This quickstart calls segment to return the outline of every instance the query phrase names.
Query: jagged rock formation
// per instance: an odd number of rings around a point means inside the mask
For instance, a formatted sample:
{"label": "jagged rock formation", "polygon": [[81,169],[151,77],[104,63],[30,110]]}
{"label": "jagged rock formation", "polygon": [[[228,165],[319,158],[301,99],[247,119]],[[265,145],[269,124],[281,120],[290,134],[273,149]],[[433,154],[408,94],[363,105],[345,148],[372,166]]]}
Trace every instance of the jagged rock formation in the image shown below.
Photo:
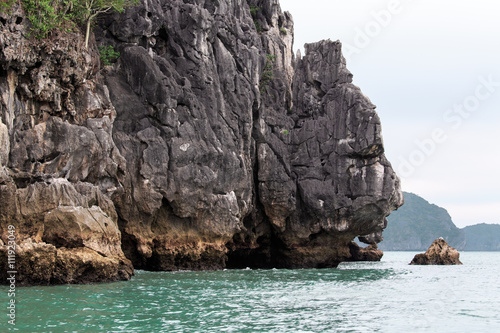
{"label": "jagged rock formation", "polygon": [[[133,265],[124,255],[120,245],[121,234],[118,227],[116,210],[108,195],[109,184],[118,184],[119,175],[124,173],[125,161],[114,144],[111,133],[115,111],[105,86],[95,77],[95,54],[89,54],[82,49],[82,35],[68,34],[41,41],[27,39],[27,20],[19,7],[15,6],[10,14],[1,13],[0,25],[1,55],[0,84],[1,108],[0,131],[0,221],[2,245],[7,244],[8,226],[15,226],[17,285],[108,281],[129,279],[133,272]],[[7,245],[0,248],[0,277],[4,282],[7,269]]]}
{"label": "jagged rock formation", "polygon": [[[352,75],[347,71],[339,42],[324,41],[306,46],[306,56],[295,60],[292,53],[293,23],[290,14],[282,13],[277,0],[162,1],[147,0],[123,14],[108,15],[96,30],[96,41],[103,45],[112,45],[122,54],[115,65],[98,72],[97,55],[81,50],[81,35],[32,44],[21,36],[23,14],[2,19],[2,68],[0,83],[2,99],[0,203],[9,207],[0,213],[2,240],[6,239],[6,226],[15,221],[21,242],[37,253],[72,253],[79,268],[87,258],[94,269],[71,271],[66,265],[29,282],[73,282],[129,278],[131,260],[135,268],[154,270],[193,269],[216,269],[226,267],[334,267],[342,260],[354,260],[351,240],[358,236],[371,245],[379,241],[389,213],[403,203],[398,179],[383,154],[380,124],[373,105],[352,82]],[[84,273],[105,265],[106,276]],[[10,51],[17,46],[33,49],[27,55]]]}
{"label": "jagged rock formation", "polygon": [[456,249],[448,245],[446,241],[442,238],[438,238],[430,246],[425,253],[417,254],[413,259],[409,265],[460,265],[462,264],[459,259],[460,254]]}

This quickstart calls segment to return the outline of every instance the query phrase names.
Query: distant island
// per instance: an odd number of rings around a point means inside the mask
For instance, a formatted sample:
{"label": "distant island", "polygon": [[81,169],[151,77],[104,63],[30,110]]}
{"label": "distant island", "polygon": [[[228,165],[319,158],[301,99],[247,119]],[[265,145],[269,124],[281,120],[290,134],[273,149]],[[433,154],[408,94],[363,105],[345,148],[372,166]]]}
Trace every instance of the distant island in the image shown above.
{"label": "distant island", "polygon": [[443,208],[430,203],[421,197],[412,193],[404,192],[405,204],[388,217],[388,225],[383,234],[384,240],[379,244],[379,248],[384,251],[425,251],[429,245],[437,238],[442,237],[453,247],[459,250],[472,251],[500,251],[500,224],[487,224],[483,223],[466,227],[461,229],[454,224],[448,212]]}
{"label": "distant island", "polygon": [[500,251],[500,224],[490,224],[482,223],[477,225],[468,226],[462,229],[465,233],[466,241],[466,245],[465,250],[470,251]]}

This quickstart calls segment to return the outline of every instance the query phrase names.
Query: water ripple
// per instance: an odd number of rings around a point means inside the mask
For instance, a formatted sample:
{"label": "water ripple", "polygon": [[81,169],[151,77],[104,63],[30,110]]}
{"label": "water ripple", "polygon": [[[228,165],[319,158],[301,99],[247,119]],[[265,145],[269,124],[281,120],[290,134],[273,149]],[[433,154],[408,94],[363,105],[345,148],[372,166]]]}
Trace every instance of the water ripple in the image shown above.
{"label": "water ripple", "polygon": [[407,265],[413,253],[388,253],[380,263],[342,263],[338,269],[270,270],[230,270],[211,272],[151,272],[139,271],[131,281],[108,284],[18,288],[18,330],[25,332],[66,332],[77,331],[100,332],[201,332],[398,332],[402,331],[425,332],[491,331],[500,326],[500,289],[496,279],[499,274],[500,254],[468,254],[462,256],[464,266],[444,267],[429,266],[425,267]]}

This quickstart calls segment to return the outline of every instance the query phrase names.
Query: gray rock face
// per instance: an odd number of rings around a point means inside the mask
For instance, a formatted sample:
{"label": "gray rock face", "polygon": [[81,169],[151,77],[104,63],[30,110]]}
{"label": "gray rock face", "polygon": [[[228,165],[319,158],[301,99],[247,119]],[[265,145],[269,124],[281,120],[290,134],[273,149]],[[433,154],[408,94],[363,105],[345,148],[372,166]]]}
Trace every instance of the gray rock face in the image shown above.
{"label": "gray rock face", "polygon": [[381,232],[386,223],[385,216],[402,204],[402,196],[399,190],[399,180],[385,157],[382,141],[380,120],[375,111],[375,107],[359,88],[352,84],[352,74],[346,69],[339,42],[324,41],[319,43],[306,45],[306,56],[302,59],[298,59],[294,81],[294,113],[292,117],[295,122],[292,135],[291,157],[293,173],[297,175],[297,186],[300,190],[301,199],[310,207],[311,217],[323,221],[322,227],[325,231],[348,232],[355,234],[375,234]]}
{"label": "gray rock face", "polygon": [[4,268],[0,276],[6,280],[7,264],[7,254],[10,248],[6,246],[11,238],[7,238],[10,224],[15,227],[15,241],[17,280],[19,285],[72,283],[110,281],[129,279],[133,272],[132,264],[124,255],[120,245],[121,234],[118,228],[116,214],[113,203],[103,194],[99,188],[89,183],[71,183],[63,178],[53,179],[45,181],[38,181],[25,187],[18,187],[12,180],[0,185],[0,199],[2,203],[2,211],[0,218],[2,229],[2,239],[6,245],[0,247],[0,267]]}
{"label": "gray rock face", "polygon": [[114,196],[129,257],[133,258],[136,267],[160,270],[182,268],[196,269],[225,267],[226,243],[237,233],[244,229],[243,220],[253,209],[253,113],[260,105],[258,82],[265,56],[259,51],[262,47],[245,1],[226,1],[191,3],[180,1],[146,1],[142,7],[132,8],[124,15],[116,15],[102,31],[103,38],[112,38],[121,41],[116,45],[121,54],[119,66],[105,77],[117,114],[112,137],[128,163],[123,186]]}
{"label": "gray rock face", "polygon": [[335,266],[341,261],[354,259],[348,245],[355,235],[365,235],[362,240],[371,244],[377,243],[386,224],[385,216],[402,204],[402,195],[399,189],[399,180],[384,155],[379,120],[374,106],[352,82],[352,75],[345,67],[345,61],[341,54],[341,46],[339,42],[324,41],[306,45],[306,57],[296,60],[293,84],[293,105],[289,113],[281,108],[265,108],[264,117],[259,123],[260,134],[263,142],[258,142],[258,187],[260,200],[273,235],[278,241],[270,266],[295,267],[322,267]]}
{"label": "gray rock face", "polygon": [[325,41],[306,45],[306,56],[297,60],[294,82],[294,99],[292,117],[295,123],[292,132],[290,152],[292,172],[295,178],[300,199],[305,210],[307,219],[301,211],[301,217],[296,219],[303,225],[305,220],[309,221],[308,230],[313,234],[324,233],[333,239],[347,235],[366,235],[363,240],[374,244],[386,225],[385,216],[402,204],[402,196],[399,190],[399,181],[383,153],[380,121],[375,111],[375,107],[352,82],[352,74],[346,69],[339,42]]}
{"label": "gray rock face", "polygon": [[[24,56],[8,51],[27,43],[19,32],[26,28],[13,17],[2,28],[1,116],[0,131],[0,203],[8,208],[1,215],[2,239],[6,241],[6,226],[13,221],[21,225],[27,256],[44,254],[46,271],[61,250],[67,258],[79,255],[81,265],[88,259],[93,267],[107,267],[105,275],[90,274],[87,280],[127,278],[131,273],[123,254],[138,268],[151,270],[212,269],[227,267],[335,267],[342,260],[353,260],[351,240],[358,235],[371,245],[380,241],[387,215],[403,203],[398,179],[384,155],[379,121],[371,102],[351,83],[352,75],[346,70],[340,43],[327,41],[306,45],[306,56],[295,60],[292,52],[293,24],[290,13],[282,13],[277,0],[162,1],[146,0],[139,6],[106,17],[95,31],[98,45],[112,45],[122,54],[115,65],[99,72],[96,54],[81,49],[81,35],[63,36],[50,54],[41,53],[43,43],[32,46]],[[54,277],[38,279],[44,283],[86,280],[69,269],[65,280],[63,266]],[[29,205],[40,204],[24,196],[27,190],[33,199],[51,193],[39,211]],[[20,198],[27,198],[25,209],[13,205]]]}
{"label": "gray rock face", "polygon": [[27,40],[27,20],[16,4],[10,14],[1,13],[0,30],[1,49],[0,92],[1,99],[0,146],[0,235],[2,241],[0,248],[0,279],[6,282],[7,263],[9,227],[15,226],[16,282],[20,285],[70,283],[127,280],[133,273],[133,267],[121,249],[121,233],[118,227],[115,207],[108,195],[112,189],[120,186],[119,177],[124,173],[125,161],[114,144],[111,134],[115,112],[106,88],[93,73],[95,56],[82,48],[82,35],[71,33],[43,41]]}

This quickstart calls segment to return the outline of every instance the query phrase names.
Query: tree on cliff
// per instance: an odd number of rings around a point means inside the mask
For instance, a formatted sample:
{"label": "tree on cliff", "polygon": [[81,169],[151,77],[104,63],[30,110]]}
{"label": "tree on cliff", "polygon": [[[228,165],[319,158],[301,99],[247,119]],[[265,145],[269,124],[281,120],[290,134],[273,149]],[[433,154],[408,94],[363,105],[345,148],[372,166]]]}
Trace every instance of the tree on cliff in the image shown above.
{"label": "tree on cliff", "polygon": [[86,25],[85,48],[88,48],[88,43],[90,32],[90,27],[93,22],[98,15],[104,13],[114,10],[118,12],[122,12],[127,7],[138,3],[138,0],[73,0],[74,11],[76,12],[78,17],[80,21]]}
{"label": "tree on cliff", "polygon": [[[47,37],[53,30],[71,30],[77,23],[86,26],[85,43],[85,48],[88,48],[88,43],[90,32],[90,26],[98,15],[104,13],[114,10],[121,13],[126,7],[137,4],[140,0],[21,0],[20,3],[28,18],[32,25],[31,31],[36,38],[42,39]],[[0,12],[8,12],[16,2],[18,0],[0,0]]]}

